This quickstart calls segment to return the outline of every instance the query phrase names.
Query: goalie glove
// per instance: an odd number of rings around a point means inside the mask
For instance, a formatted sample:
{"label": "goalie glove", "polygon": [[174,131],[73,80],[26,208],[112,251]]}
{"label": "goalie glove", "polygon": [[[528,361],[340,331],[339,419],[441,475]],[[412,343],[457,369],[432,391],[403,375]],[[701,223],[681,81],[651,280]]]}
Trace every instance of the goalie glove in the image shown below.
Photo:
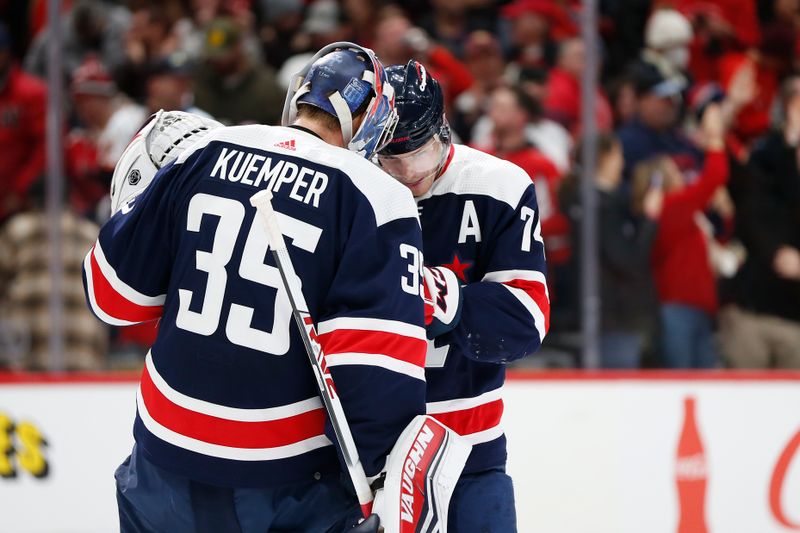
{"label": "goalie glove", "polygon": [[461,311],[461,286],[455,272],[445,267],[423,267],[424,293],[426,334],[428,339],[432,339],[451,330],[457,325]]}
{"label": "goalie glove", "polygon": [[403,432],[388,457],[382,487],[376,491],[373,510],[380,518],[380,524],[386,533],[415,533],[421,531],[447,533],[449,503],[472,447],[465,439],[430,416],[418,415]]}
{"label": "goalie glove", "polygon": [[158,110],[133,138],[116,164],[111,183],[111,215],[115,214],[127,200],[143,191],[149,184],[159,169],[176,159],[187,148],[211,130],[223,126],[219,122],[197,115],[180,111],[170,111]]}

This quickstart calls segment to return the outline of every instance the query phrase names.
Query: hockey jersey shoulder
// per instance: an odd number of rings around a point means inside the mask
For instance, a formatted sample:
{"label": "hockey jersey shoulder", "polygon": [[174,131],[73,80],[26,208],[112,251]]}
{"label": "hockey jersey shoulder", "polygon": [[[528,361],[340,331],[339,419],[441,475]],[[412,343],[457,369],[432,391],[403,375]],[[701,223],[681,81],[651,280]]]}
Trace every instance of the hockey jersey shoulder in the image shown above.
{"label": "hockey jersey shoulder", "polygon": [[373,210],[377,227],[397,219],[412,218],[419,222],[417,208],[410,190],[386,173],[376,165],[347,149],[335,147],[328,147],[333,149],[323,151],[320,156],[328,165],[337,167],[368,200]]}
{"label": "hockey jersey shoulder", "polygon": [[517,207],[525,192],[532,184],[531,179],[523,169],[512,163],[464,145],[455,144],[453,157],[445,172],[434,184],[427,196],[436,196],[451,193],[469,195],[488,196],[509,205],[513,209]]}
{"label": "hockey jersey shoulder", "polygon": [[336,169],[344,177],[367,199],[374,213],[377,226],[402,218],[418,218],[416,207],[410,192],[403,186],[375,165],[365,159],[346,149],[330,145],[310,133],[290,127],[257,125],[246,125],[221,128],[212,131],[183,153],[175,164],[183,163],[196,152],[215,142],[229,143],[243,147],[290,155],[302,158],[310,162]]}

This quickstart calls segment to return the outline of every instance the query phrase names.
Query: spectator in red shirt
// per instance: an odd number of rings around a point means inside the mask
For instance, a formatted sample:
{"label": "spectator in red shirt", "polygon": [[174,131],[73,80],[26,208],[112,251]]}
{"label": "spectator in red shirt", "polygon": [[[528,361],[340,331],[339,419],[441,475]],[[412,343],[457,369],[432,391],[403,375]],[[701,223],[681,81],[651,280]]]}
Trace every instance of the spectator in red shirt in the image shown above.
{"label": "spectator in red shirt", "polygon": [[[707,107],[702,120],[702,129],[706,144],[705,161],[702,172],[697,180],[689,185],[680,170],[669,157],[659,157],[653,170],[661,174],[665,191],[664,203],[651,259],[660,305],[661,349],[664,365],[670,368],[714,368],[718,362],[713,340],[712,324],[718,307],[716,280],[711,266],[706,235],[698,222],[717,189],[726,184],[728,177],[728,162],[724,147],[724,129],[721,111],[717,103]],[[634,171],[634,197],[650,183],[653,174]]]}
{"label": "spectator in red shirt", "polygon": [[719,61],[720,83],[725,90],[729,91],[743,71],[754,70],[755,82],[758,88],[749,100],[738,109],[734,119],[733,132],[744,145],[750,146],[756,138],[765,133],[770,125],[770,115],[775,98],[778,92],[779,82],[791,69],[790,61],[792,54],[785,52],[795,46],[794,33],[786,28],[776,28],[770,34],[765,34],[760,53],[747,54],[738,52],[728,53]]}
{"label": "spectator in red shirt", "polygon": [[757,46],[761,38],[761,31],[759,27],[755,0],[670,0],[665,6],[672,7],[687,16],[692,22],[694,33],[690,46],[690,56],[689,70],[694,80],[701,82],[720,80],[719,62],[721,57],[728,52],[743,50]]}
{"label": "spectator in red shirt", "polygon": [[[581,106],[581,78],[586,67],[586,52],[585,45],[581,39],[576,38],[563,41],[559,47],[557,66],[552,69],[549,75],[547,90],[547,95],[543,103],[546,115],[560,123],[572,133],[574,138],[580,137]],[[613,127],[613,117],[610,104],[602,90],[598,88],[595,103],[595,116],[598,129],[602,132],[610,131]]]}
{"label": "spectator in red shirt", "polygon": [[[526,133],[526,127],[532,116],[537,114],[538,103],[520,88],[514,87],[501,87],[492,92],[489,102],[488,115],[494,126],[492,147],[484,150],[491,154],[514,163],[526,171],[534,183],[536,192],[542,231],[549,267],[556,269],[567,262],[570,256],[569,223],[559,208],[557,195],[561,179],[561,175],[555,165],[529,142]],[[549,279],[557,278],[557,273],[552,271],[547,274]],[[554,293],[550,299],[558,297]],[[557,293],[556,286],[551,288]]]}
{"label": "spectator in red shirt", "polygon": [[107,195],[114,166],[129,142],[148,115],[143,107],[130,101],[119,91],[107,70],[97,58],[90,56],[74,74],[71,89],[76,114],[82,126],[70,131],[66,144],[66,172],[71,184],[70,202],[76,211],[86,216],[98,216],[101,220],[106,214],[97,212],[100,200]]}
{"label": "spectator in red shirt", "polygon": [[6,27],[0,24],[0,160],[0,218],[0,222],[27,207],[27,193],[31,185],[43,173],[45,164],[45,140],[46,86],[42,81],[23,72],[12,60],[10,35]]}
{"label": "spectator in red shirt", "polygon": [[[566,128],[559,123],[544,116],[543,110],[540,103],[546,92],[547,73],[543,69],[525,68],[519,72],[518,86],[534,100],[535,113],[528,115],[525,129],[528,142],[533,145],[556,166],[560,174],[565,174],[569,169],[571,162],[572,138]],[[492,135],[493,125],[489,116],[485,114],[476,119],[469,135],[464,134],[464,138],[468,138],[471,145],[479,147],[484,146],[492,147]],[[507,84],[500,78],[495,85],[485,92],[480,111],[485,111],[491,91],[500,86]],[[476,86],[486,85],[487,76],[475,74]],[[468,97],[473,94],[474,88],[462,96]]]}

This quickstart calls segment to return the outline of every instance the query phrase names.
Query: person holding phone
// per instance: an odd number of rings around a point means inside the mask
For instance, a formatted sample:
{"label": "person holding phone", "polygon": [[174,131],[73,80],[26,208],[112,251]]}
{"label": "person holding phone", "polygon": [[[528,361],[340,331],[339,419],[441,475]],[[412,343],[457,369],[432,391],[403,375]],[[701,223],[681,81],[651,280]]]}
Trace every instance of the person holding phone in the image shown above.
{"label": "person holding phone", "polygon": [[[622,145],[614,134],[601,134],[597,140],[597,166],[595,181],[598,197],[598,239],[600,248],[601,328],[600,352],[602,367],[607,368],[639,368],[644,351],[655,329],[657,305],[654,285],[649,264],[650,253],[658,229],[657,221],[661,213],[663,194],[661,186],[662,176],[653,172],[648,188],[643,190],[638,202],[632,207],[629,192],[621,185],[624,162]],[[566,178],[560,197],[562,208],[571,221],[573,243],[578,241],[583,221],[583,211],[581,207],[579,174],[575,173]],[[579,279],[580,249],[577,245],[569,269],[576,284]],[[580,291],[571,291],[573,301],[566,304],[577,318]],[[582,154],[580,147],[575,153]]]}

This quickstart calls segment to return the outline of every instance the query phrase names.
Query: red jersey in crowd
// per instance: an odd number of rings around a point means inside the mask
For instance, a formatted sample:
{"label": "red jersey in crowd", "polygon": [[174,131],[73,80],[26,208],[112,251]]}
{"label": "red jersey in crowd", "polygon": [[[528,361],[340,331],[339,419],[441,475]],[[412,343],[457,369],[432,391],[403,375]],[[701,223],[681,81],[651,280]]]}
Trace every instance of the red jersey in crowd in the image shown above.
{"label": "red jersey in crowd", "polygon": [[11,67],[6,85],[0,89],[0,158],[2,162],[0,171],[0,221],[14,212],[25,208],[26,194],[31,184],[43,173],[45,164],[45,141],[46,85],[38,79],[23,72],[16,65]]}
{"label": "red jersey in crowd", "polygon": [[704,211],[717,188],[725,184],[728,177],[728,160],[724,151],[706,152],[705,163],[699,179],[679,190],[666,193],[658,231],[651,255],[651,260],[660,302],[684,304],[699,308],[711,314],[715,314],[718,304],[716,282],[710,263],[706,237],[696,220],[696,215]]}
{"label": "red jersey in crowd", "polygon": [[542,238],[544,239],[548,263],[555,265],[567,263],[571,253],[569,220],[560,210],[557,196],[562,176],[552,161],[533,147],[525,147],[518,150],[506,153],[501,153],[485,150],[493,155],[511,162],[522,168],[534,182],[541,223]]}
{"label": "red jersey in crowd", "polygon": [[[543,106],[548,117],[560,123],[570,131],[574,138],[580,138],[581,104],[581,91],[580,80],[562,69],[555,67],[550,71],[548,80],[547,93]],[[613,114],[607,97],[598,89],[595,102],[595,115],[598,131],[609,131],[613,129]]]}
{"label": "red jersey in crowd", "polygon": [[465,65],[454,56],[443,46],[435,45],[431,47],[426,65],[430,71],[431,75],[435,77],[441,85],[444,93],[446,105],[449,107],[461,93],[470,88],[474,82],[472,75]]}
{"label": "red jersey in crowd", "polygon": [[65,167],[70,186],[69,200],[72,207],[76,212],[83,214],[92,214],[97,204],[108,192],[108,187],[105,182],[110,178],[110,172],[107,180],[103,180],[103,171],[100,167],[98,160],[98,153],[96,142],[92,140],[85,130],[75,129],[67,135],[65,146]]}
{"label": "red jersey in crowd", "polygon": [[[756,83],[758,87],[757,94],[753,101],[742,108],[738,113],[733,124],[732,131],[743,143],[749,144],[769,129],[771,121],[770,113],[771,107],[779,89],[778,73],[762,64],[756,63]],[[728,53],[719,61],[720,75],[720,84],[726,90],[739,68],[746,67],[751,60],[743,53]]]}
{"label": "red jersey in crowd", "polygon": [[[759,25],[756,0],[672,0],[671,5],[694,22],[694,35],[690,44],[690,56],[689,71],[694,81],[698,83],[720,80],[720,53],[756,47],[761,42],[761,29]],[[728,37],[722,38],[711,28],[730,28]]]}

